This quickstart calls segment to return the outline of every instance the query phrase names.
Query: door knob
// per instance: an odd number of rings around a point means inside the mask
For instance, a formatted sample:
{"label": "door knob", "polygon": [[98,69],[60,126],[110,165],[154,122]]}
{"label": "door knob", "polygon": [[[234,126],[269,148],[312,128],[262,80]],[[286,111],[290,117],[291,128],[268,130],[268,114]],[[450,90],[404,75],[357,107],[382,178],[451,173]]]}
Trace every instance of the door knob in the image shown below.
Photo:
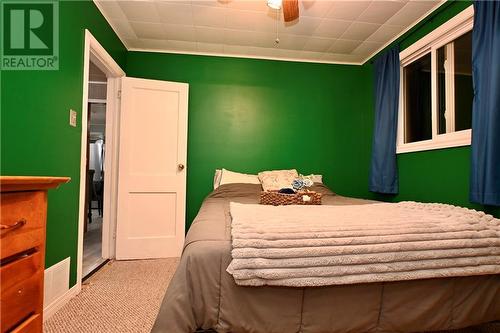
{"label": "door knob", "polygon": [[178,164],[178,170],[181,171],[185,168],[184,164]]}

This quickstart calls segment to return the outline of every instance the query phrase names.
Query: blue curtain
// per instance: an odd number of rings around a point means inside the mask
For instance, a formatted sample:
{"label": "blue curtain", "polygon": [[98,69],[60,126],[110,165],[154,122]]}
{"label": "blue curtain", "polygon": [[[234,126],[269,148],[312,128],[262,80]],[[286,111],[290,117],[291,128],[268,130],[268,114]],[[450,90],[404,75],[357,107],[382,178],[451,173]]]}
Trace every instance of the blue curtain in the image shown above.
{"label": "blue curtain", "polygon": [[372,152],[369,191],[388,194],[394,194],[398,193],[398,178],[396,156],[397,124],[399,100],[400,72],[399,47],[394,47],[376,59],[374,64],[375,78],[374,86],[375,88],[375,122],[372,145]]}
{"label": "blue curtain", "polygon": [[495,205],[500,206],[500,1],[474,1],[474,24],[472,38],[472,57],[474,96],[472,122],[472,161],[471,170],[470,201],[486,205]]}

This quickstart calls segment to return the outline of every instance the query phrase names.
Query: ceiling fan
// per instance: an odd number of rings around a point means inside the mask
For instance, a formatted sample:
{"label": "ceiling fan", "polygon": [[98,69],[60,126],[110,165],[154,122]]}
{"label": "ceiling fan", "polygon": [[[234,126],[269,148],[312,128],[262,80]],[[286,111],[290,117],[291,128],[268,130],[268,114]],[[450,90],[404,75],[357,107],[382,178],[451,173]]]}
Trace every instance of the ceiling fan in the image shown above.
{"label": "ceiling fan", "polygon": [[299,13],[298,0],[268,0],[267,3],[270,8],[278,10],[282,8],[283,8],[283,13],[285,23],[286,22],[290,22],[295,20],[299,17]]}

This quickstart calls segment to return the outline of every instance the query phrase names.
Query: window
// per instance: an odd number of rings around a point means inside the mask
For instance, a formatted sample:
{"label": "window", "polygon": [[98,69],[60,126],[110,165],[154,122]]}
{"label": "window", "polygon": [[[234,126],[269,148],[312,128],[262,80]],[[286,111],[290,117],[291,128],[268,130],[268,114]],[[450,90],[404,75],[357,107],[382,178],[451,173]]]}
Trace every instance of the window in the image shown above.
{"label": "window", "polygon": [[472,75],[472,29],[473,11],[472,6],[467,9],[410,47],[400,53],[401,65],[401,75],[400,104],[397,153],[470,145],[471,137],[472,103],[473,98]]}
{"label": "window", "polygon": [[431,53],[425,55],[403,68],[403,78],[405,102],[404,108],[405,110],[405,143],[415,142],[432,139],[431,82]]}

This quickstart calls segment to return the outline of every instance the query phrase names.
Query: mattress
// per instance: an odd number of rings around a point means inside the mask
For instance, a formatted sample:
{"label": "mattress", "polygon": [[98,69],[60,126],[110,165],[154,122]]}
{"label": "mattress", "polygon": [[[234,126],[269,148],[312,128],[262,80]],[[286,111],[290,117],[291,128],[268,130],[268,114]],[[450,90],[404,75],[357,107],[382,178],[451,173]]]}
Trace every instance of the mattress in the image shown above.
{"label": "mattress", "polygon": [[[303,288],[266,286],[256,287],[238,286],[226,270],[231,260],[231,217],[229,211],[229,202],[248,203],[258,203],[261,186],[252,184],[228,184],[220,187],[206,198],[186,237],[184,249],[178,268],[171,281],[164,298],[152,332],[175,332],[184,333],[193,332],[197,329],[213,329],[219,332],[244,333],[248,332],[277,333],[300,332],[304,333],[327,332],[331,333],[362,332],[417,332],[460,328],[500,319],[500,275],[489,275],[341,285]],[[337,196],[323,185],[315,185],[313,190],[323,192],[323,205],[358,205],[374,203],[371,201]]]}

